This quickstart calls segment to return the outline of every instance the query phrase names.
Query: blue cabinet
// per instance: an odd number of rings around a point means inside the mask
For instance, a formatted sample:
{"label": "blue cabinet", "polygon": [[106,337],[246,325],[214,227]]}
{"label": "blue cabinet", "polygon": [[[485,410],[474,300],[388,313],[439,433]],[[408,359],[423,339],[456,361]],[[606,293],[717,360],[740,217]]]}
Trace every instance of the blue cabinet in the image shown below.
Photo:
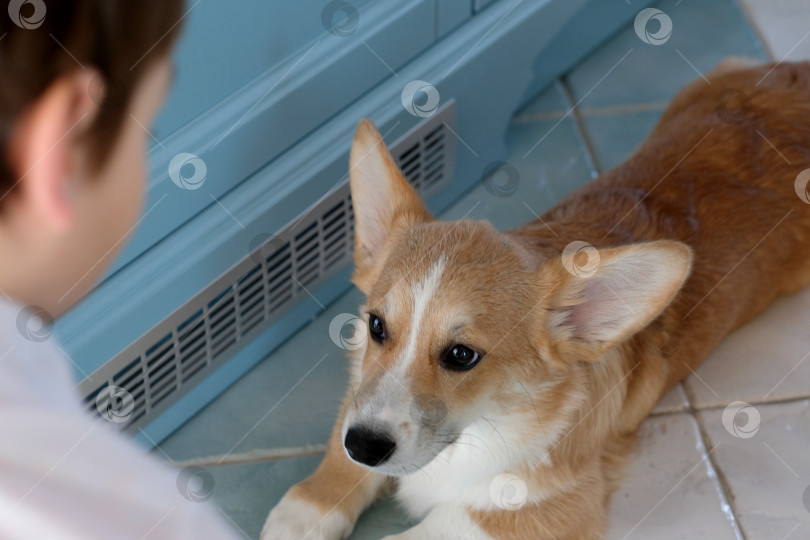
{"label": "blue cabinet", "polygon": [[[437,0],[383,0],[354,2],[314,0],[287,2],[251,0],[237,3],[201,2],[190,5],[185,32],[176,51],[177,78],[164,110],[156,122],[153,132],[156,141],[150,153],[152,180],[146,205],[148,213],[114,268],[119,269],[204,209],[356,100],[430,46],[437,38]],[[168,164],[178,153],[192,153],[204,161],[206,172],[203,189],[180,191],[170,182]],[[443,12],[444,25],[458,24],[456,13]]]}

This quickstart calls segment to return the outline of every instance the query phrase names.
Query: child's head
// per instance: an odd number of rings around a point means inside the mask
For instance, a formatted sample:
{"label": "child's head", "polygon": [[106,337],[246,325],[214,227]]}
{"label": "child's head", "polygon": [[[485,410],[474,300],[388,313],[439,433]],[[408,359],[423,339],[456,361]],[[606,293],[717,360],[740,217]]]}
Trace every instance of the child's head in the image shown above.
{"label": "child's head", "polygon": [[0,290],[19,302],[41,306],[55,314],[64,311],[92,286],[133,229],[142,205],[146,174],[145,159],[149,127],[162,102],[172,77],[169,52],[183,14],[183,0],[10,0],[7,14],[0,15],[0,142],[3,152],[0,156]]}

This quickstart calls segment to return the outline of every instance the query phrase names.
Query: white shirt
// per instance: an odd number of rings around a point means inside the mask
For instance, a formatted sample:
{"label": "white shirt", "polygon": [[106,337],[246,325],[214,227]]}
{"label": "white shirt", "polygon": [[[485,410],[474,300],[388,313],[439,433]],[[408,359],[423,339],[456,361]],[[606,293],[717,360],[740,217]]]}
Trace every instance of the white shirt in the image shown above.
{"label": "white shirt", "polygon": [[117,432],[101,418],[92,418],[80,404],[68,360],[59,352],[52,337],[42,340],[36,333],[38,323],[32,322],[34,334],[26,330],[27,312],[20,318],[23,307],[0,299],[0,540],[169,539],[173,540],[237,538],[212,505],[202,502],[192,502],[181,494],[180,470],[158,460]]}

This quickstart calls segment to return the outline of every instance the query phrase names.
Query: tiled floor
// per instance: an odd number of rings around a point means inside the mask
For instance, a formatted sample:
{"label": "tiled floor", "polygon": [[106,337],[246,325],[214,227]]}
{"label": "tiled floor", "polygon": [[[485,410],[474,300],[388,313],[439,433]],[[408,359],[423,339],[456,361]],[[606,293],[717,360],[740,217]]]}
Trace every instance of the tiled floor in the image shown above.
{"label": "tiled floor", "polygon": [[[810,360],[810,332],[810,294],[809,290],[775,303],[759,317],[729,337],[700,369],[663,398],[643,427],[641,439],[622,486],[612,500],[609,539],[791,539],[810,538]],[[519,180],[517,193],[499,198],[480,185],[443,215],[448,220],[465,216],[488,219],[503,230],[524,223],[597,174],[623,161],[653,126],[667,102],[677,90],[729,54],[763,59],[810,59],[810,3],[803,0],[721,0],[664,0],[657,5],[674,21],[671,40],[658,47],[640,41],[630,26],[518,113],[507,136],[510,154],[507,160]],[[345,359],[329,337],[328,326],[335,314],[356,312],[362,295],[352,290],[161,445],[160,449],[171,461],[195,460],[214,476],[214,500],[249,539],[257,537],[266,514],[287,489],[316,468],[347,380]],[[381,501],[362,517],[351,539],[371,539],[404,530],[411,522],[389,501]],[[292,447],[295,457],[269,462],[267,452]],[[576,114],[565,114],[576,103]]]}

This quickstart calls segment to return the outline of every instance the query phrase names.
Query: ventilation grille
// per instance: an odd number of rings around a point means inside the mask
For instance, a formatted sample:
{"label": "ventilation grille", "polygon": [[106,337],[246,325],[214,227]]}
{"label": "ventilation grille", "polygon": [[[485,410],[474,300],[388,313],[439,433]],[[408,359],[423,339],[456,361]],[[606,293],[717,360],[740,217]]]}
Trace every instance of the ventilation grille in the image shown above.
{"label": "ventilation grille", "polygon": [[[238,351],[242,346],[281,318],[315,289],[351,262],[353,239],[353,215],[348,180],[284,230],[258,246],[252,253],[79,384],[88,410],[95,414],[106,410],[110,399],[123,399],[114,392],[104,390],[112,386],[125,389],[122,395],[127,404],[120,402],[111,405],[111,409],[120,411],[121,428],[130,432],[147,424],[191,388]],[[453,120],[453,102],[449,101],[435,114],[418,125],[391,146],[391,151],[407,179],[423,197],[427,197],[451,179],[456,139],[447,131]]]}
{"label": "ventilation grille", "polygon": [[446,147],[445,143],[446,131],[445,124],[440,124],[423,138],[413,143],[396,157],[399,165],[405,176],[408,180],[420,193],[429,192],[445,178]]}

